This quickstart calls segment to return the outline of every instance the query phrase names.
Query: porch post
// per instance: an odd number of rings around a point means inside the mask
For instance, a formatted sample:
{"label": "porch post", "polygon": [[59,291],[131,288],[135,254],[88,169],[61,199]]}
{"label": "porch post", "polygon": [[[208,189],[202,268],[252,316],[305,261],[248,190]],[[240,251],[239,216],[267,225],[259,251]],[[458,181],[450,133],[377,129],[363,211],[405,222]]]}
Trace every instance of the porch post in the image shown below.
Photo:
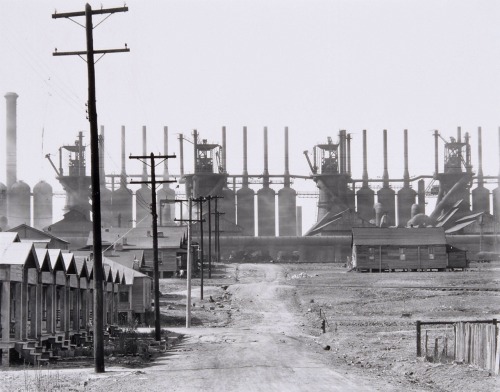
{"label": "porch post", "polygon": [[10,315],[11,311],[10,307],[11,303],[11,292],[10,288],[11,284],[10,281],[2,281],[1,284],[1,322],[2,338],[2,342],[10,342]]}
{"label": "porch post", "polygon": [[77,288],[73,290],[73,330],[75,331],[79,331],[80,329],[80,311],[81,307],[80,300],[81,302],[80,287],[81,287],[80,283],[80,279],[77,275]]}
{"label": "porch post", "polygon": [[40,271],[37,278],[36,293],[36,297],[35,301],[36,305],[36,334],[35,338],[39,338],[42,334],[42,330],[43,306],[43,289],[42,276],[42,272]]}
{"label": "porch post", "polygon": [[21,287],[22,296],[21,309],[21,339],[28,339],[28,330],[27,326],[28,316],[28,304],[29,296],[28,273],[28,269],[23,267],[23,277]]}
{"label": "porch post", "polygon": [[37,325],[38,321],[37,296],[37,285],[33,286],[28,287],[29,299],[30,323],[30,328],[28,332],[28,337],[31,339],[37,339]]}

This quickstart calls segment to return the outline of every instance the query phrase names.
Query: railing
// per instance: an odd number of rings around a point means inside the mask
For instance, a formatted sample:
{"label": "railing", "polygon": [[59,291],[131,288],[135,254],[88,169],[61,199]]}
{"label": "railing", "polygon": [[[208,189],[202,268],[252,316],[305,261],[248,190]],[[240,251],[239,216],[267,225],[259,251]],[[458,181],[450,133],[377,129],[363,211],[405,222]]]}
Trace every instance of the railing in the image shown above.
{"label": "railing", "polygon": [[[428,361],[439,362],[445,362],[468,363],[490,371],[498,376],[499,372],[500,348],[497,323],[497,319],[491,320],[457,321],[429,321],[425,322],[421,321],[416,321],[416,344],[417,358],[422,356],[422,346],[424,347],[425,353],[425,357]],[[425,330],[424,342],[422,342],[422,325],[427,325],[431,327]]]}

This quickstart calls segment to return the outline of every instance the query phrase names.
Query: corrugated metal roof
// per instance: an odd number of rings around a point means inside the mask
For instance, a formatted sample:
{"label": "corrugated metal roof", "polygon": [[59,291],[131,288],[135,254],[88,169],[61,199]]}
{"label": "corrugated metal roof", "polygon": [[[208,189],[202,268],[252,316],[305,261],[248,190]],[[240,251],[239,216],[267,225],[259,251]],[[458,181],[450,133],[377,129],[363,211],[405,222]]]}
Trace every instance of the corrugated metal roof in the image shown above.
{"label": "corrugated metal roof", "polygon": [[446,243],[445,233],[443,228],[369,228],[364,227],[352,229],[354,245],[372,245],[376,246],[383,245],[406,246],[431,245],[445,245]]}

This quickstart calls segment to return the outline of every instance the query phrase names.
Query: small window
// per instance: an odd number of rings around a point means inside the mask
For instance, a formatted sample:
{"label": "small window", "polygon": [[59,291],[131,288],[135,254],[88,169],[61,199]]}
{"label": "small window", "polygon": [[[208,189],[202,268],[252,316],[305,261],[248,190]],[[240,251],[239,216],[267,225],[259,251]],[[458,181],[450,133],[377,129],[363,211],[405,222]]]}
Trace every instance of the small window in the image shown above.
{"label": "small window", "polygon": [[401,261],[405,261],[405,248],[399,248],[399,253],[400,259]]}
{"label": "small window", "polygon": [[369,248],[369,258],[370,260],[374,260],[375,258],[375,249],[373,248]]}
{"label": "small window", "polygon": [[119,301],[122,302],[129,302],[129,293],[128,291],[124,291],[119,293]]}
{"label": "small window", "polygon": [[435,258],[434,254],[435,252],[434,247],[430,247],[428,248],[429,258],[430,260],[434,260],[434,256]]}

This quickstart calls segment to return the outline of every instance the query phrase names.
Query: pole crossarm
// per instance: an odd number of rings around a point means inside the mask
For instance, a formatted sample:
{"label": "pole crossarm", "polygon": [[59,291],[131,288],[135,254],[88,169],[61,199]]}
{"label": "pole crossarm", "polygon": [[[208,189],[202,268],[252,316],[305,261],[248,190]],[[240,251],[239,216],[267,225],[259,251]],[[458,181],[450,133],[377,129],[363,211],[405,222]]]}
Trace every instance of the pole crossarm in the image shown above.
{"label": "pole crossarm", "polygon": [[[76,56],[88,55],[88,51],[76,51],[62,52],[54,51],[52,56],[67,56],[78,55]],[[94,50],[93,53],[96,54],[121,53],[119,52],[130,52],[130,48],[123,48],[121,49],[110,49]]]}
{"label": "pole crossarm", "polygon": [[177,222],[205,222],[205,219],[179,219],[175,218],[174,221]]}
{"label": "pole crossarm", "polygon": [[[126,12],[128,11],[128,7],[115,7],[117,8],[100,9],[90,11],[91,15],[107,14],[111,14],[119,12]],[[57,13],[57,10],[52,16],[53,19],[66,18],[77,17],[86,15],[85,11],[81,11],[62,13]]]}

